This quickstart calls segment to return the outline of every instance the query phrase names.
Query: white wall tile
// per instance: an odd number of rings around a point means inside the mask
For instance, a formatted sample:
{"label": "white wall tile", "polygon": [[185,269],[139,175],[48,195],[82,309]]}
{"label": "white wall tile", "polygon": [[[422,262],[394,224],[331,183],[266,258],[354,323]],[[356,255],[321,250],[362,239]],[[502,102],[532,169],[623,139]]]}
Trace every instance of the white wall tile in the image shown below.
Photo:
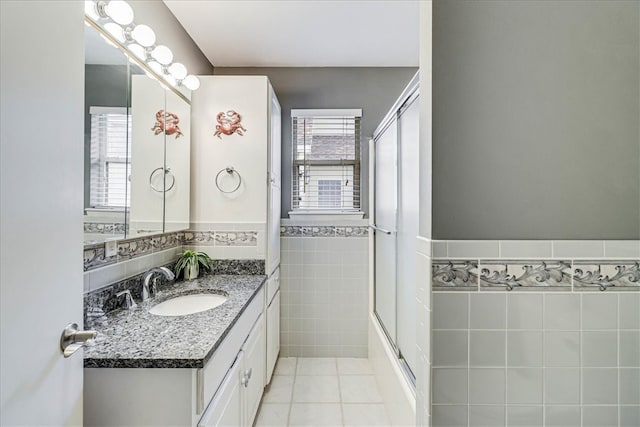
{"label": "white wall tile", "polygon": [[90,283],[90,272],[85,272],[83,275],[83,290],[85,294],[91,290]]}
{"label": "white wall tile", "polygon": [[604,241],[590,240],[558,240],[553,242],[553,253],[555,258],[589,258],[593,257],[598,258],[604,257]]}
{"label": "white wall tile", "polygon": [[435,258],[442,258],[447,257],[447,242],[445,241],[432,241],[432,256]]}
{"label": "white wall tile", "polygon": [[614,241],[609,240],[604,242],[604,248],[606,258],[640,258],[640,241],[636,240]]}
{"label": "white wall tile", "polygon": [[500,242],[500,254],[501,258],[551,258],[553,255],[552,241],[546,240],[504,240]]}
{"label": "white wall tile", "polygon": [[281,280],[282,302],[281,318],[282,324],[287,324],[287,330],[282,329],[284,354],[291,356],[324,357],[347,356],[351,357],[366,356],[367,340],[366,324],[368,297],[368,239],[351,237],[347,238],[323,237],[282,238],[288,242],[282,245],[282,264],[283,272]]}
{"label": "white wall tile", "polygon": [[431,240],[427,238],[421,236],[417,236],[416,239],[416,248],[417,252],[427,256],[431,256],[432,252],[432,249]]}
{"label": "white wall tile", "polygon": [[499,241],[493,241],[487,240],[485,241],[479,240],[474,241],[452,240],[447,242],[448,257],[459,258],[465,257],[476,258],[492,258],[499,257],[500,254]]}

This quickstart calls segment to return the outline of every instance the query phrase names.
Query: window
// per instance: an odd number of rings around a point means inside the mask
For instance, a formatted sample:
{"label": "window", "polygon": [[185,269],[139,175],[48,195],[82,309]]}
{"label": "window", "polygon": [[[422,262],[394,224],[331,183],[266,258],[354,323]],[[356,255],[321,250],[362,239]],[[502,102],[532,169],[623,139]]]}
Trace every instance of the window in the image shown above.
{"label": "window", "polygon": [[91,123],[91,141],[90,206],[94,208],[124,208],[129,205],[129,196],[127,192],[127,167],[131,154],[131,150],[128,140],[131,130],[131,121],[126,108],[100,107],[90,107]]}
{"label": "window", "polygon": [[360,210],[360,126],[361,110],[292,110],[293,167],[292,172],[292,210],[313,210],[356,211]]}

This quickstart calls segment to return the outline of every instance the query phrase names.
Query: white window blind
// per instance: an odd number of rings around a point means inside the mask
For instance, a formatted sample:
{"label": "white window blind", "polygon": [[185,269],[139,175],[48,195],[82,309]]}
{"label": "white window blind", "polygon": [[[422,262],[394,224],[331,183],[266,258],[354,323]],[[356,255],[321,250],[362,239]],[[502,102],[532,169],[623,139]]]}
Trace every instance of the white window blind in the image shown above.
{"label": "white window blind", "polygon": [[299,210],[359,211],[360,207],[360,126],[361,110],[292,110],[293,167],[292,172],[292,209]]}
{"label": "white window blind", "polygon": [[131,121],[126,108],[100,107],[90,107],[91,121],[91,140],[90,205],[94,208],[123,208],[129,205],[129,195],[127,191],[128,162],[131,155],[131,148],[127,138],[131,133]]}

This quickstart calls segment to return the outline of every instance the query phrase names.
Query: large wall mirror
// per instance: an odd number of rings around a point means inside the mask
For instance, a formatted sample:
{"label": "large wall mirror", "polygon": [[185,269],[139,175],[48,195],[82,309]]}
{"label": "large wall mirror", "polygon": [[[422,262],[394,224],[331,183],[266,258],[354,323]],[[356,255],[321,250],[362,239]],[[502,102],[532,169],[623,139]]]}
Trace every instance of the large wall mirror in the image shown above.
{"label": "large wall mirror", "polygon": [[89,244],[185,229],[189,226],[190,163],[190,104],[188,95],[162,83],[148,70],[125,54],[125,49],[94,25],[87,25],[85,31],[85,121],[84,244]]}

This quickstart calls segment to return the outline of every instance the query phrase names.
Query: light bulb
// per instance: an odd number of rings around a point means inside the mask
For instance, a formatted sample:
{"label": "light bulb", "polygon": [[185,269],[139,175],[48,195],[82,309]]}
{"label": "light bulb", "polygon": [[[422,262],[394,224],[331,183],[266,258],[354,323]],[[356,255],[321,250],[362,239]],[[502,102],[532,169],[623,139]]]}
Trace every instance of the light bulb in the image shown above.
{"label": "light bulb", "polygon": [[149,61],[147,64],[154,72],[160,75],[164,74],[163,73],[163,68],[161,64],[155,61]]}
{"label": "light bulb", "polygon": [[105,30],[121,43],[124,43],[125,39],[124,32],[121,26],[115,23],[110,22],[105,24],[104,25]]}
{"label": "light bulb", "polygon": [[131,31],[131,37],[139,44],[144,47],[148,47],[152,46],[155,42],[156,38],[155,34],[152,29],[148,26],[144,25],[138,25]]}
{"label": "light bulb", "polygon": [[187,69],[183,64],[179,63],[172,63],[168,68],[169,73],[177,80],[183,80],[187,75]]}
{"label": "light bulb", "polygon": [[121,25],[129,25],[133,22],[134,14],[132,9],[126,1],[118,0],[112,0],[105,6],[105,11],[110,18],[115,22]]}
{"label": "light bulb", "polygon": [[132,43],[134,44],[128,44],[127,49],[131,52],[137,57],[143,60],[146,60],[146,49],[138,44]]}
{"label": "light bulb", "polygon": [[190,90],[196,90],[199,88],[200,84],[199,80],[196,76],[192,75],[187,75],[182,81],[182,85],[183,85]]}
{"label": "light bulb", "polygon": [[173,59],[173,55],[170,49],[164,45],[156,46],[152,52],[152,57],[161,64],[166,65],[170,64]]}
{"label": "light bulb", "polygon": [[92,20],[97,21],[100,17],[96,9],[96,5],[94,1],[87,0],[86,2],[85,0],[85,15],[92,19]]}

